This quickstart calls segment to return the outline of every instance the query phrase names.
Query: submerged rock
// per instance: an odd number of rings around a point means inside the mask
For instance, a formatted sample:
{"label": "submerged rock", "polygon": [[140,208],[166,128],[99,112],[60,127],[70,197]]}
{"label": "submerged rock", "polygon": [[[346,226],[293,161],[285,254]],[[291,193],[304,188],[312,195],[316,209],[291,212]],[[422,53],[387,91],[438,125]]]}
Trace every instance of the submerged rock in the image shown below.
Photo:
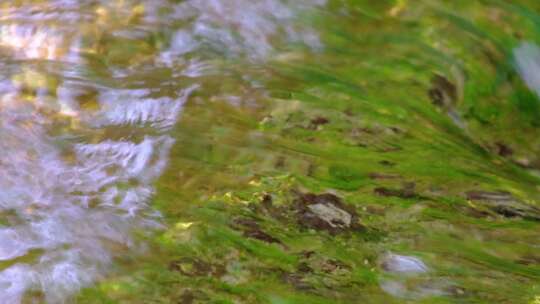
{"label": "submerged rock", "polygon": [[330,226],[334,228],[346,228],[350,227],[351,223],[352,216],[345,211],[331,204],[325,204],[319,203],[307,206],[307,207],[311,213],[328,224]]}
{"label": "submerged rock", "polygon": [[317,230],[326,230],[332,233],[337,233],[349,230],[362,228],[358,221],[358,217],[356,211],[351,207],[343,203],[339,197],[329,193],[317,195],[309,193],[300,195],[296,202],[297,214],[299,223],[305,227]]}
{"label": "submerged rock", "polygon": [[514,217],[519,217],[530,220],[540,221],[540,208],[522,202],[513,197],[510,193],[502,191],[489,192],[487,191],[470,191],[466,193],[466,197],[468,200],[475,201],[486,207],[496,213],[505,217],[511,218]]}

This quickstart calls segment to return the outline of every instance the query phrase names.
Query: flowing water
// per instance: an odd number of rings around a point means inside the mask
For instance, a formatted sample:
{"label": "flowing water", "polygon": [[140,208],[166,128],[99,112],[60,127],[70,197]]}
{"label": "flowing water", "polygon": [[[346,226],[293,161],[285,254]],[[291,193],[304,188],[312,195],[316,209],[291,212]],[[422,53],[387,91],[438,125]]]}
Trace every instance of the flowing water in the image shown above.
{"label": "flowing water", "polygon": [[[295,9],[277,1],[263,1],[253,4],[243,0],[226,2],[201,0],[178,4],[156,1],[134,3],[119,1],[25,1],[2,4],[1,12],[2,80],[1,135],[2,149],[1,206],[6,222],[0,231],[0,260],[7,262],[0,275],[2,303],[19,303],[27,291],[41,291],[47,303],[60,303],[76,291],[105,275],[115,256],[136,252],[143,249],[132,237],[133,231],[161,228],[160,213],[149,205],[154,191],[153,184],[166,167],[173,140],[169,130],[178,122],[185,101],[205,82],[197,78],[212,73],[224,77],[210,61],[212,57],[241,56],[262,60],[272,49],[270,37],[283,30],[288,41],[304,40],[318,46],[316,33],[294,29],[290,23],[297,9],[318,5],[297,3]],[[154,41],[165,35],[167,42]]]}
{"label": "flowing water", "polygon": [[539,158],[540,80],[540,7],[533,1],[457,1],[451,4],[442,1],[224,0],[79,0],[12,0],[0,4],[0,303],[444,303],[536,303],[540,302]]}

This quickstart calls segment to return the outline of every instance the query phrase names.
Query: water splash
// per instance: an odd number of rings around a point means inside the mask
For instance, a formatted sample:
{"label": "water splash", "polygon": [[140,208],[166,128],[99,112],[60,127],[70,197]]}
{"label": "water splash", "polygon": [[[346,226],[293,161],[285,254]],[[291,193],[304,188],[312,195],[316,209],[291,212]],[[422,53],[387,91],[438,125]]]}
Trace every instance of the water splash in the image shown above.
{"label": "water splash", "polygon": [[[135,250],[140,247],[130,233],[135,229],[159,228],[159,216],[147,205],[153,193],[152,183],[165,168],[169,151],[174,141],[169,135],[146,136],[139,142],[132,140],[103,140],[97,143],[63,143],[63,150],[57,144],[58,138],[48,135],[47,129],[52,122],[48,117],[18,107],[12,110],[1,110],[0,115],[1,124],[0,145],[4,152],[0,157],[0,186],[8,191],[0,192],[0,207],[2,212],[12,214],[7,224],[0,228],[0,261],[31,259],[32,251],[44,252],[36,259],[28,263],[17,263],[0,272],[0,282],[4,282],[10,286],[0,291],[1,297],[11,303],[18,303],[26,290],[43,290],[48,303],[60,303],[65,296],[92,282],[103,274],[115,255],[123,253],[111,251],[110,244]],[[104,101],[101,113],[108,125],[120,124],[133,125],[148,124],[160,127],[173,125],[184,101],[190,96],[190,89],[177,99],[164,99],[156,101],[144,98],[132,108],[120,110],[121,103],[109,109]],[[159,111],[159,106],[176,110],[172,112]],[[65,156],[66,152],[71,153],[71,160]]]}

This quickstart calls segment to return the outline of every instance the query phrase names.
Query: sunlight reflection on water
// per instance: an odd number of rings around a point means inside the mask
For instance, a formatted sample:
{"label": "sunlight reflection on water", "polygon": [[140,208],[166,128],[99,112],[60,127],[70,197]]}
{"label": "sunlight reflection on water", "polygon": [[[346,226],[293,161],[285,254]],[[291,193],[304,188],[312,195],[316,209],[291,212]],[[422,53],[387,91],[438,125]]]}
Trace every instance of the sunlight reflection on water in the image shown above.
{"label": "sunlight reflection on water", "polygon": [[[314,48],[321,47],[316,34],[309,29],[298,27],[293,21],[298,11],[323,4],[322,0],[286,2],[275,0],[247,1],[192,0],[173,5],[165,1],[122,2],[96,1],[71,1],[25,2],[20,7],[0,6],[0,63],[10,67],[4,70],[0,84],[0,150],[0,211],[2,223],[0,227],[0,259],[6,266],[0,272],[0,299],[5,303],[19,303],[28,291],[42,292],[48,303],[62,303],[81,288],[94,282],[105,274],[116,256],[142,251],[145,247],[133,238],[133,230],[153,230],[160,227],[160,215],[148,205],[154,191],[153,184],[166,167],[169,152],[174,142],[168,131],[177,121],[183,106],[193,92],[205,84],[176,84],[174,89],[162,94],[160,84],[130,83],[128,78],[140,72],[127,66],[107,66],[109,77],[120,82],[88,77],[93,67],[88,63],[87,56],[107,57],[107,45],[100,45],[102,40],[127,39],[135,42],[161,30],[166,22],[184,20],[185,25],[171,33],[171,42],[153,52],[153,65],[167,67],[173,75],[198,78],[212,71],[211,64],[196,56],[183,57],[210,48],[222,56],[241,56],[253,60],[262,59],[273,51],[272,41],[283,33],[282,42],[298,42]],[[44,63],[59,62],[60,66],[40,65],[40,61]],[[165,16],[160,15],[164,6],[171,8]],[[110,129],[125,128],[112,135]],[[96,106],[85,106],[82,101]]]}

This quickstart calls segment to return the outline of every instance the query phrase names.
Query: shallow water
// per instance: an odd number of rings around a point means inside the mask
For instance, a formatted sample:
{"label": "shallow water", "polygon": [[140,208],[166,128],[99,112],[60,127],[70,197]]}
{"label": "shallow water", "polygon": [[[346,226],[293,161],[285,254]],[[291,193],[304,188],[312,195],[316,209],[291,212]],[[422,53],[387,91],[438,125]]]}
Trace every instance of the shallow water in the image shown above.
{"label": "shallow water", "polygon": [[[447,4],[437,1],[367,1],[281,0],[93,1],[10,1],[0,4],[0,294],[0,303],[313,303],[340,302],[398,303],[415,300],[430,303],[535,303],[540,295],[538,186],[538,131],[540,83],[539,9],[533,1],[512,4],[501,1]],[[338,199],[319,199],[302,207],[297,196],[306,192],[335,194]],[[314,224],[304,216],[320,217],[331,228]]]}
{"label": "shallow water", "polygon": [[167,166],[170,148],[175,142],[169,131],[180,118],[183,105],[204,82],[201,76],[211,74],[226,77],[210,60],[241,56],[262,61],[272,50],[270,39],[282,30],[287,41],[303,40],[315,46],[319,44],[315,33],[294,28],[290,23],[299,8],[314,6],[318,3],[297,3],[291,6],[277,1],[230,1],[224,2],[201,0],[173,4],[166,1],[131,2],[87,1],[17,1],[1,4],[0,44],[2,49],[1,164],[1,187],[0,204],[6,221],[0,231],[0,258],[4,264],[0,277],[0,297],[4,303],[19,303],[29,291],[41,292],[48,303],[60,303],[105,275],[115,256],[142,253],[145,247],[132,238],[133,231],[163,228],[159,212],[150,206],[155,181]]}

